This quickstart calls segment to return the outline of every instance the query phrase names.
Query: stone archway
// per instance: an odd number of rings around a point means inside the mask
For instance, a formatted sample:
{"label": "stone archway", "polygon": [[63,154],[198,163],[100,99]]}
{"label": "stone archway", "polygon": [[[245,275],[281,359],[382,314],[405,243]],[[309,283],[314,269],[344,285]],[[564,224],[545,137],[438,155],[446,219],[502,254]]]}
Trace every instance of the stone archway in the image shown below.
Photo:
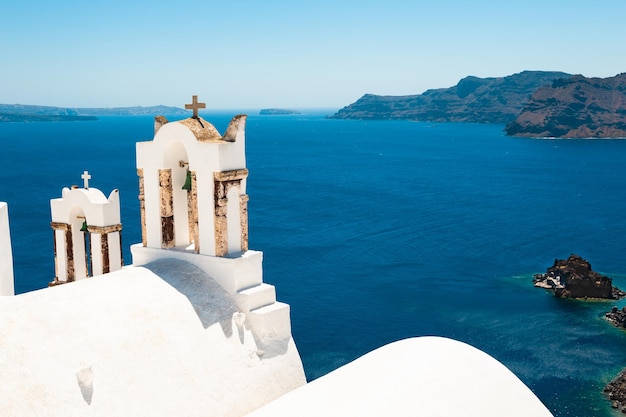
{"label": "stone archway", "polygon": [[[188,153],[182,142],[172,141],[164,148],[163,163],[163,168],[159,170],[159,179],[161,210],[161,248],[171,248],[175,247],[186,248],[193,244],[197,253],[199,247],[197,227],[198,222],[197,217],[197,194],[195,175],[190,169]],[[189,175],[190,185],[189,190],[183,188]]]}
{"label": "stone archway", "polygon": [[73,263],[73,277],[68,276],[68,281],[74,281],[83,279],[90,276],[91,264],[90,244],[89,233],[85,229],[84,225],[88,224],[88,220],[83,209],[77,206],[71,209],[69,213],[68,224],[71,231],[72,243],[71,247]]}

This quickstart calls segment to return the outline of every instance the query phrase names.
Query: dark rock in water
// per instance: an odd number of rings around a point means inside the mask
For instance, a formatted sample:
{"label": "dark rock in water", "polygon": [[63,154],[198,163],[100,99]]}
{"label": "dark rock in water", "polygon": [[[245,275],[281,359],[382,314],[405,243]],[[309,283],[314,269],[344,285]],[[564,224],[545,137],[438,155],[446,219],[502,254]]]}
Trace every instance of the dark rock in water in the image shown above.
{"label": "dark rock in water", "polygon": [[[619,299],[625,297],[626,293],[617,288],[612,286],[612,279],[593,271],[589,262],[578,255],[572,254],[565,260],[555,260],[553,266],[547,269],[545,274],[536,274],[533,281],[535,286],[551,290],[555,296],[565,298]],[[626,415],[626,370],[623,371],[603,389],[614,409],[619,409]],[[611,311],[606,314],[606,318],[616,326],[626,328],[626,307],[621,310],[614,306]]]}
{"label": "dark rock in water", "polygon": [[611,311],[605,314],[606,319],[618,327],[626,328],[626,307],[622,308],[621,311],[618,307],[614,307]]}
{"label": "dark rock in water", "polygon": [[611,402],[611,406],[616,409],[621,409],[623,413],[626,413],[626,371],[622,371],[615,379],[605,386],[603,391],[608,397]]}
{"label": "dark rock in water", "polygon": [[555,296],[562,298],[583,298],[606,299],[616,299],[623,298],[626,294],[622,291],[612,286],[612,279],[606,276],[593,271],[589,262],[578,255],[573,254],[566,260],[555,260],[554,265],[546,270],[546,274],[536,274],[533,281],[535,286],[551,290]]}
{"label": "dark rock in water", "polygon": [[[619,375],[604,388],[605,393],[611,402],[612,407],[621,409],[623,413],[626,413],[626,370],[623,370]],[[613,307],[605,316],[606,319],[617,327],[622,328],[626,328],[626,307],[619,309],[617,307]]]}

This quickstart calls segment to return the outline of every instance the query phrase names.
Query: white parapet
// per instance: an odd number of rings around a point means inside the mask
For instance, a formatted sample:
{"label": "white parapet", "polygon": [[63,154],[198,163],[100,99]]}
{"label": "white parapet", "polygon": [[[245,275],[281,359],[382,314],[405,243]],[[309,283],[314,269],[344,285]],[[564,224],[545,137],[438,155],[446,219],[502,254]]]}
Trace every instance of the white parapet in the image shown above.
{"label": "white parapet", "polygon": [[262,264],[263,256],[262,252],[250,250],[233,257],[221,257],[197,254],[192,251],[173,249],[160,249],[144,247],[140,244],[131,245],[134,266],[142,266],[166,259],[175,259],[192,264],[199,268],[220,285],[231,297],[245,315],[262,349],[266,351],[278,351],[285,347],[291,338],[290,310],[289,305],[276,301],[276,291],[273,285],[263,283],[263,277]]}
{"label": "white parapet", "polygon": [[167,250],[155,248],[144,247],[140,244],[133,244],[131,250],[134,266],[141,266],[157,260],[170,258],[182,260],[196,265],[222,286],[228,293],[234,296],[240,291],[262,284],[262,264],[263,256],[262,252],[250,250],[235,257],[220,257],[198,254],[189,251],[173,249]]}
{"label": "white parapet", "polygon": [[14,295],[14,285],[13,264],[12,249],[10,235],[8,213],[8,205],[4,202],[0,202],[0,296],[10,296]]}

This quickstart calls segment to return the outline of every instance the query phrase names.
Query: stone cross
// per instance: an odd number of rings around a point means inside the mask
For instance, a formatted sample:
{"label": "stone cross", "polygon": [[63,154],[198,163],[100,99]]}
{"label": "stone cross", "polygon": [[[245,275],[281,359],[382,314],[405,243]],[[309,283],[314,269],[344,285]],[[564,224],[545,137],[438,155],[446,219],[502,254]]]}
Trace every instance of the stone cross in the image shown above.
{"label": "stone cross", "polygon": [[192,99],[192,103],[190,104],[185,104],[185,109],[192,109],[193,111],[193,118],[198,118],[198,109],[205,108],[206,108],[206,103],[199,103],[197,100],[197,96],[193,94]]}
{"label": "stone cross", "polygon": [[89,171],[84,171],[84,172],[81,176],[81,177],[84,181],[84,188],[87,189],[89,188],[89,184],[88,183],[91,178],[91,175],[87,172]]}

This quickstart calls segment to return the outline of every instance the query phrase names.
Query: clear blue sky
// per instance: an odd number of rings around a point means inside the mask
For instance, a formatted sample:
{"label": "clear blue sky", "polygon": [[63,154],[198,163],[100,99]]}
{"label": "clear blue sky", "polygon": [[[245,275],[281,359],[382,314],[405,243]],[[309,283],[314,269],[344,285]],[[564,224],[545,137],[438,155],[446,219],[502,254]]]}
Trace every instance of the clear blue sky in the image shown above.
{"label": "clear blue sky", "polygon": [[453,86],[464,76],[503,76],[529,69],[556,70],[606,78],[626,71],[626,0],[579,1],[575,0],[472,1],[334,0],[300,1],[296,0],[232,1],[192,0],[181,1],[87,0],[6,0],[0,8],[0,102],[81,107],[93,106],[170,105],[182,107],[194,93],[212,109],[250,109],[268,107],[306,108],[310,107],[341,108],[367,93],[387,95],[418,94],[427,89]]}

